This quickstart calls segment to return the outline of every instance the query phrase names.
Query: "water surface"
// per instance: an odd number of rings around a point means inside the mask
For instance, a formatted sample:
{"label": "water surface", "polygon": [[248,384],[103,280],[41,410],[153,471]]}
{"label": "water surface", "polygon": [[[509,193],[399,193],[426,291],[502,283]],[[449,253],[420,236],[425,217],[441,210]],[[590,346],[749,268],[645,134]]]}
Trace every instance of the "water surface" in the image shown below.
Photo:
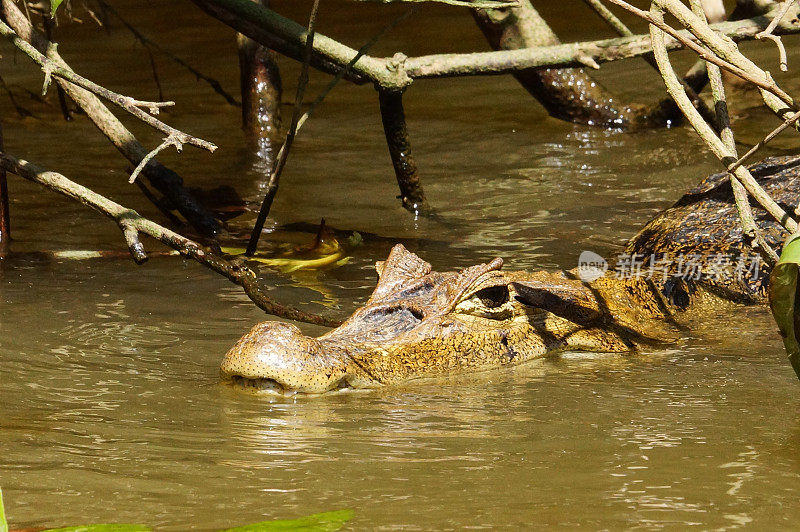
{"label": "water surface", "polygon": [[[764,529],[793,528],[799,518],[800,428],[797,419],[797,384],[767,312],[756,308],[722,316],[692,332],[672,349],[627,356],[572,354],[499,371],[313,399],[253,398],[217,384],[220,357],[241,334],[265,316],[233,285],[193,263],[157,256],[139,268],[128,259],[85,261],[54,260],[24,253],[0,262],[0,480],[12,526],[55,526],[88,522],[140,522],[170,530],[207,529],[353,507],[352,529],[408,530],[539,527],[732,529],[749,525]],[[403,242],[439,269],[460,268],[502,255],[510,268],[572,268],[584,248],[612,257],[636,229],[718,165],[685,128],[621,135],[551,120],[511,78],[418,81],[406,96],[409,125],[426,190],[438,219],[415,219],[400,208],[372,88],[341,85],[298,136],[268,227],[320,220],[367,236],[345,267],[295,276],[262,271],[278,300],[334,316],[346,315],[367,298],[375,281],[373,262],[385,258],[392,243]],[[156,59],[165,95],[179,104],[163,116],[171,123],[220,145],[213,156],[190,148],[164,157],[193,186],[233,185],[247,200],[258,200],[263,186],[261,166],[239,131],[238,111],[189,74],[160,57]],[[7,151],[58,171],[159,221],[163,217],[126,181],[125,162],[83,117],[63,123],[56,109],[21,98],[35,116],[21,119],[2,98]],[[82,207],[10,175],[15,250],[125,249],[115,225]],[[122,1],[113,4],[140,28],[235,92],[238,82],[232,33],[184,1],[143,4]],[[88,24],[58,28],[60,50],[75,69],[113,88],[144,98],[157,97],[146,53],[115,23],[109,33]],[[485,49],[467,13],[454,8],[427,7],[377,46],[376,55]],[[359,46],[400,11],[394,7],[325,2],[320,30]],[[644,62],[605,66],[601,78],[627,98],[654,102],[663,88]],[[569,1],[565,18],[552,5],[545,12],[565,39],[608,36],[582,4]],[[750,94],[736,93],[734,113],[741,140],[751,143],[775,123]],[[41,74],[5,47],[2,75],[8,84],[38,90]],[[274,1],[278,9],[300,21],[307,15],[308,2]],[[297,66],[282,61],[288,101],[294,90]],[[161,136],[125,119],[147,145],[156,146]],[[774,61],[772,43],[748,46],[761,61]],[[795,148],[795,139],[779,138],[771,155]],[[328,80],[316,73],[308,90],[314,96]]]}

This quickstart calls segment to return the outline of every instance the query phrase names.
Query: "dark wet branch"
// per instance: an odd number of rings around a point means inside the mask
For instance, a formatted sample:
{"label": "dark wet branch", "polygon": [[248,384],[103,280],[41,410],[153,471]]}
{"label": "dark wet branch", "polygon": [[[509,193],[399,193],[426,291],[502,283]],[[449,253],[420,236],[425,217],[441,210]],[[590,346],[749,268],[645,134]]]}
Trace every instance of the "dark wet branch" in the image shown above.
{"label": "dark wet branch", "polygon": [[[617,129],[660,126],[681,116],[668,105],[645,106],[636,104],[626,104],[591,76],[585,68],[533,68],[511,72],[514,77],[553,117],[567,121]],[[502,10],[473,10],[474,19],[494,50],[506,51],[554,46],[560,44],[558,37],[528,0],[523,0],[518,8]],[[600,68],[591,58],[580,56],[579,61],[584,64]]]}
{"label": "dark wet branch", "polygon": [[[192,0],[199,8],[228,26],[258,42],[288,57],[302,61],[305,53],[306,27],[301,25],[249,0]],[[334,74],[353,57],[357,55],[357,51],[332,39],[317,34],[310,65],[326,73]],[[361,84],[373,81],[373,77],[364,73],[368,70],[376,74],[383,68],[379,61],[372,58],[363,59],[347,72],[346,79]]]}
{"label": "dark wet branch", "polygon": [[[685,78],[681,78],[681,82],[692,102],[704,118],[710,123],[714,123],[715,116],[698,94],[702,89],[709,79],[707,75],[699,77],[694,75],[694,71],[699,70],[699,65],[694,65]],[[600,16],[610,26],[622,37],[633,37],[635,34],[599,0],[584,0],[584,2]],[[652,53],[641,56],[657,73],[658,71],[658,66]],[[677,107],[670,97],[669,104],[677,112]]]}
{"label": "dark wet branch", "polygon": [[379,89],[379,99],[381,116],[385,135],[396,177],[400,190],[400,197],[403,207],[416,214],[427,209],[426,201],[418,171],[411,149],[411,144],[407,129],[402,100],[402,92],[384,91]]}
{"label": "dark wet branch", "polygon": [[[239,62],[242,128],[261,162],[260,167],[267,169],[272,169],[283,140],[281,133],[282,82],[280,70],[276,60],[277,56],[275,52],[240,33],[236,33],[236,39]],[[268,7],[270,0],[250,0]]]}
{"label": "dark wet branch", "polygon": [[280,143],[279,137],[281,117],[282,83],[274,52],[241,34],[237,34],[237,44],[240,72],[240,89],[242,105],[242,127],[247,135],[259,148],[259,155],[264,158],[270,168],[274,162],[273,154],[279,149]]}
{"label": "dark wet branch", "polygon": [[6,170],[61,194],[76,200],[115,221],[123,232],[124,237],[134,259],[138,263],[144,262],[147,258],[138,236],[143,234],[155,239],[185,256],[222,275],[235,284],[241,286],[252,301],[267,313],[280,317],[313,324],[333,327],[339,325],[338,321],[280,304],[268,297],[260,287],[257,275],[245,265],[227,260],[203,246],[143,217],[133,210],[125,207],[55,172],[45,170],[29,162],[17,159],[5,153],[0,153],[0,168]]}
{"label": "dark wet branch", "polygon": [[271,170],[265,193],[246,251],[247,257],[255,254],[263,227],[278,189],[281,174],[288,158],[297,130],[299,121],[302,115],[302,105],[306,87],[308,83],[308,75],[314,40],[316,19],[319,4],[319,0],[314,0],[312,7],[307,30],[308,36],[305,47],[305,54],[297,86],[294,107],[290,125],[283,145],[279,153],[274,166]]}

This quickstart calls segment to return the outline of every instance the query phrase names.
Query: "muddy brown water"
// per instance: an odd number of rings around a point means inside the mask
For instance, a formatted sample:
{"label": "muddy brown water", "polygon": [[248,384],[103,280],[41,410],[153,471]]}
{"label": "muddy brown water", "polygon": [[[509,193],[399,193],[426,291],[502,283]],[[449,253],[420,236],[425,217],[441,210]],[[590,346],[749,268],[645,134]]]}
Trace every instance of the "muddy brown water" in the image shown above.
{"label": "muddy brown water", "polygon": [[[220,357],[247,328],[266,317],[234,286],[192,263],[157,256],[139,268],[129,260],[49,260],[26,254],[37,250],[124,249],[116,226],[86,209],[10,175],[15,256],[0,262],[0,481],[12,526],[54,526],[92,522],[140,522],[163,529],[210,529],[344,508],[355,510],[351,529],[413,530],[528,527],[758,529],[794,528],[800,515],[800,423],[797,416],[798,387],[767,312],[756,308],[714,317],[672,348],[633,356],[570,354],[505,370],[312,399],[253,398],[217,384]],[[440,218],[416,220],[399,207],[372,87],[340,86],[298,136],[268,227],[325,219],[335,227],[371,235],[341,268],[292,276],[263,271],[277,299],[334,316],[346,315],[367,298],[376,278],[371,264],[385,257],[392,242],[402,242],[441,269],[460,268],[502,255],[510,268],[573,268],[584,248],[611,258],[640,225],[718,165],[685,128],[622,135],[553,121],[509,78],[418,81],[406,97],[409,125],[427,193]],[[189,74],[160,57],[156,59],[165,95],[179,104],[164,116],[170,123],[220,144],[213,156],[187,147],[182,156],[164,156],[193,186],[231,185],[254,201],[264,185],[258,161],[239,131],[238,111]],[[82,117],[65,124],[55,109],[32,102],[17,88],[20,100],[35,116],[19,119],[5,98],[1,99],[7,151],[61,172],[161,221],[160,216],[125,179],[125,163]],[[134,3],[114,2],[120,12],[163,45],[236,91],[237,79],[232,33],[185,2]],[[102,83],[145,99],[157,96],[145,53],[117,23],[108,34],[90,23],[57,29],[62,52],[73,67]],[[378,45],[377,54],[476,50],[485,47],[468,14],[455,8],[428,7]],[[359,46],[399,11],[393,7],[324,2],[319,29]],[[606,66],[600,77],[626,97],[653,102],[662,86],[643,62]],[[581,4],[572,2],[542,6],[566,40],[608,35]],[[753,95],[736,92],[734,114],[741,140],[752,143],[776,121],[758,109]],[[8,84],[38,91],[41,75],[5,46],[2,74]],[[276,7],[301,21],[309,5],[276,0]],[[774,61],[772,44],[747,46],[759,61]],[[298,69],[283,60],[288,102]],[[796,149],[795,138],[777,139],[771,155]],[[150,146],[160,137],[125,119]],[[328,78],[315,73],[308,93],[317,94]],[[791,59],[798,41],[788,38]]]}

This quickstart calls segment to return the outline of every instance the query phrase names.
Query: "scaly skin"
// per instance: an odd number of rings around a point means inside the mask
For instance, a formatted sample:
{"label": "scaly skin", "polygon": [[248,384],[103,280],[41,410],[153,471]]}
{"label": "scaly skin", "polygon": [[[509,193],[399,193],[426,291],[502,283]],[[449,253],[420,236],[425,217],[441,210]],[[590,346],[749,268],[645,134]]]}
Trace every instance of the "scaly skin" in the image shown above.
{"label": "scaly skin", "polygon": [[[769,269],[764,265],[744,281],[709,270],[705,261],[698,280],[606,277],[585,283],[573,272],[504,272],[501,258],[457,272],[433,272],[431,266],[399,244],[393,248],[387,260],[376,264],[379,280],[371,298],[341,326],[317,338],[306,337],[294,325],[268,321],[255,326],[226,355],[221,366],[221,379],[253,391],[315,394],[343,388],[370,388],[414,378],[512,365],[567,349],[612,352],[634,351],[641,346],[675,342],[684,324],[713,307],[764,302]],[[648,256],[652,253],[695,254],[703,260],[718,254],[753,254],[743,240],[728,180],[721,174],[712,176],[650,222],[626,247],[626,252]],[[800,196],[799,158],[773,158],[751,168],[757,178],[777,201],[794,209]],[[764,212],[754,208],[758,225],[772,245],[777,248],[787,233]]]}

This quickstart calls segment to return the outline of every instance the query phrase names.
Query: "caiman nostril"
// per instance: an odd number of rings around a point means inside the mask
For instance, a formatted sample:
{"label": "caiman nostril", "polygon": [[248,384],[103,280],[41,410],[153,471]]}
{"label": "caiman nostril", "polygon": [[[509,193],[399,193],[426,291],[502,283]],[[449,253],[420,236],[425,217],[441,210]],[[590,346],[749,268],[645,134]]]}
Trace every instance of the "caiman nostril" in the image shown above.
{"label": "caiman nostril", "polygon": [[407,310],[410,312],[413,317],[420,321],[422,321],[423,320],[425,316],[423,312],[417,308],[409,307]]}

